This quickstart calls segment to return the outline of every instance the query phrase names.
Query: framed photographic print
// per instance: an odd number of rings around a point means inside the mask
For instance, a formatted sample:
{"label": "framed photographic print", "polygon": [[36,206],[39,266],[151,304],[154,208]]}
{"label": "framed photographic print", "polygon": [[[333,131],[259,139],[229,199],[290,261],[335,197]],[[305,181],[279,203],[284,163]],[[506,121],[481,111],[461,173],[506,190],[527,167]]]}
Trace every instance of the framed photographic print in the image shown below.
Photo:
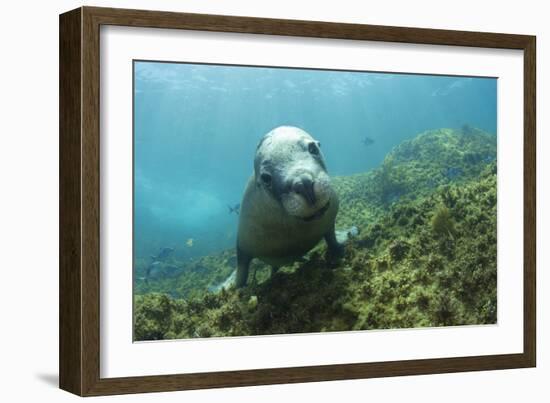
{"label": "framed photographic print", "polygon": [[535,36],[84,7],[60,15],[60,388],[84,396],[529,367],[535,366]]}

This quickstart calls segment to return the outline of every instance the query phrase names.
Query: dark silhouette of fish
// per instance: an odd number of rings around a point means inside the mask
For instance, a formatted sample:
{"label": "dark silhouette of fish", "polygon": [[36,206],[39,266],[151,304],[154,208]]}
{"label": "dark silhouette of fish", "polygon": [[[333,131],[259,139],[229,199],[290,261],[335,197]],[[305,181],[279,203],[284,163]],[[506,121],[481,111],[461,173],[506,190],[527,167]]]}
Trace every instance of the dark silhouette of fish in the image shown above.
{"label": "dark silhouette of fish", "polygon": [[163,248],[162,247],[157,255],[152,255],[150,256],[153,261],[153,262],[158,261],[162,261],[166,259],[168,257],[174,252],[174,248],[166,247]]}
{"label": "dark silhouette of fish", "polygon": [[150,255],[151,262],[146,269],[146,271],[144,279],[147,285],[153,269],[161,265],[161,263],[167,259],[174,251],[175,248],[165,247],[160,249],[158,255]]}
{"label": "dark silhouette of fish", "polygon": [[234,206],[228,205],[229,213],[229,214],[234,213],[237,215],[239,215],[240,211],[240,203],[236,204]]}
{"label": "dark silhouette of fish", "polygon": [[370,146],[374,144],[375,140],[369,137],[364,137],[362,141],[363,145],[367,146],[366,147]]}

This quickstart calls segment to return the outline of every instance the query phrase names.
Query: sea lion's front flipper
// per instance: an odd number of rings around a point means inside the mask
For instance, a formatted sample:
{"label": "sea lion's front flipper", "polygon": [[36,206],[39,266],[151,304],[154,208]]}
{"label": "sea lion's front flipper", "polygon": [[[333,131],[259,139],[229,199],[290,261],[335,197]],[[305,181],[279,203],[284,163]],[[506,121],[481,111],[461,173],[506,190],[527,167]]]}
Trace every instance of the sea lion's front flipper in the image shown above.
{"label": "sea lion's front flipper", "polygon": [[339,242],[336,237],[334,225],[331,229],[324,237],[328,247],[328,253],[332,256],[338,258],[344,256],[344,244]]}
{"label": "sea lion's front flipper", "polygon": [[235,285],[237,289],[245,286],[247,282],[250,263],[253,258],[245,253],[237,246],[237,272]]}

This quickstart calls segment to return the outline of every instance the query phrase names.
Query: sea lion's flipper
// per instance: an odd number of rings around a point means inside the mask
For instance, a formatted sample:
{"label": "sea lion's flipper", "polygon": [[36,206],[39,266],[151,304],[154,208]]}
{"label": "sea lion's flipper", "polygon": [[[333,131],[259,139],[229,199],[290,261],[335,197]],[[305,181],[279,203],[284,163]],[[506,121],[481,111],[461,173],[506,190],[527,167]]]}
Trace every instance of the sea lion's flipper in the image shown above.
{"label": "sea lion's flipper", "polygon": [[355,238],[359,235],[359,231],[358,227],[354,226],[350,227],[350,228],[342,230],[336,230],[335,233],[336,239],[338,243],[342,244],[342,245],[347,243],[351,238]]}
{"label": "sea lion's flipper", "polygon": [[338,257],[342,257],[344,254],[344,244],[339,242],[338,241],[336,237],[334,225],[331,229],[324,237],[328,247],[328,251],[331,256]]}
{"label": "sea lion's flipper", "polygon": [[237,246],[237,272],[235,285],[237,289],[245,286],[247,282],[250,263],[253,258],[245,253]]}

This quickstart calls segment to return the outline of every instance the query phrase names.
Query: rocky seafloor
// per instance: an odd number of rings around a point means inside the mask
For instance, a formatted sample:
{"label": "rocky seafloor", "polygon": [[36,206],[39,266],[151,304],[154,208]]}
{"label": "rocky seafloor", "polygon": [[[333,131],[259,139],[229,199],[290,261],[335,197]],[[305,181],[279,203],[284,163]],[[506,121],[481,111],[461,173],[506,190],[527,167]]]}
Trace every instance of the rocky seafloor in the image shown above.
{"label": "rocky seafloor", "polygon": [[[172,261],[159,268],[155,276],[145,281],[138,275],[134,276],[134,340],[147,340],[378,329],[452,326],[496,323],[497,312],[496,227],[497,182],[496,171],[496,136],[468,126],[458,130],[442,129],[424,132],[394,148],[386,157],[380,167],[365,173],[333,178],[332,182],[340,198],[340,208],[336,225],[337,229],[357,227],[360,233],[346,243],[345,256],[337,261],[325,256],[326,246],[323,241],[299,262],[280,269],[272,278],[267,266],[255,259],[250,272],[256,271],[256,281],[249,280],[249,286],[243,289],[217,289],[236,267],[235,250],[229,250],[188,263]],[[137,261],[136,273],[143,272],[145,262]]]}

